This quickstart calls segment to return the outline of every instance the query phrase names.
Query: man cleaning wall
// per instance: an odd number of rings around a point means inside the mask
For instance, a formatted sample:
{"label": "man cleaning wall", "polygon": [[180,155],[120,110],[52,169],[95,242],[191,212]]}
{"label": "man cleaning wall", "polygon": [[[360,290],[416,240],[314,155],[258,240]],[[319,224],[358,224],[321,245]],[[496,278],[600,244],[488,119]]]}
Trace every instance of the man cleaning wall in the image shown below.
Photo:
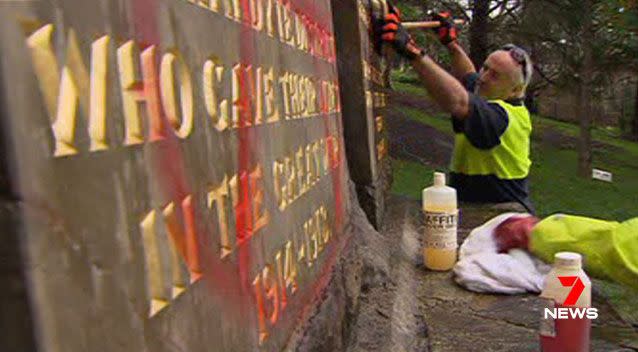
{"label": "man cleaning wall", "polygon": [[390,11],[378,24],[380,40],[390,44],[403,57],[409,61],[420,76],[431,97],[446,111],[452,114],[452,123],[455,134],[455,145],[451,164],[450,185],[457,189],[459,200],[467,202],[492,203],[518,203],[520,209],[533,213],[534,209],[529,197],[528,175],[531,163],[529,156],[531,127],[530,115],[523,103],[526,88],[532,76],[532,64],[528,54],[522,49],[513,45],[507,45],[489,55],[478,74],[468,56],[457,42],[457,28],[447,12],[439,14],[434,18],[442,24],[435,29],[441,43],[446,46],[452,56],[452,74],[448,73],[430,58],[422,48],[418,47],[401,23],[399,11],[391,6]]}
{"label": "man cleaning wall", "polygon": [[620,223],[615,221],[606,221],[578,216],[560,214],[556,214],[541,220],[533,216],[511,216],[495,227],[492,235],[496,244],[497,252],[504,253],[517,248],[527,250],[544,261],[551,263],[555,253],[563,251],[577,252],[585,256],[585,268],[587,272],[594,276],[607,279],[638,289],[638,217]]}
{"label": "man cleaning wall", "polygon": [[638,290],[638,218],[627,220],[621,223],[565,214],[557,214],[541,219],[526,213],[504,213],[493,218],[473,230],[465,240],[459,251],[459,260],[454,268],[456,282],[471,291],[512,294],[527,292],[541,292],[544,280],[556,253],[561,252],[575,252],[583,255],[585,271],[595,277],[610,280]]}

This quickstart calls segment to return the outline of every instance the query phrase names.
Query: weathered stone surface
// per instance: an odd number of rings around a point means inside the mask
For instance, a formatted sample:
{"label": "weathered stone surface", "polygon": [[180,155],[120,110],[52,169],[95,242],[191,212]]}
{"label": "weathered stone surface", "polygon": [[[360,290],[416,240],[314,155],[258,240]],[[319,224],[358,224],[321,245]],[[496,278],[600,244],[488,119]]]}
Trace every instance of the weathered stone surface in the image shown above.
{"label": "weathered stone surface", "polygon": [[[1,2],[0,7],[0,85],[3,152],[0,182],[8,211],[2,214],[3,234],[12,246],[8,269],[19,282],[12,294],[28,288],[28,307],[34,326],[22,325],[23,333],[43,351],[232,351],[277,350],[286,345],[295,326],[307,317],[308,307],[315,303],[347,238],[348,192],[330,6],[329,1],[175,0],[64,0]],[[14,345],[0,348],[9,351],[25,350]],[[3,329],[1,335],[14,334],[16,329]],[[16,306],[16,315],[28,308]]]}
{"label": "weathered stone surface", "polygon": [[346,231],[352,234],[342,256],[331,272],[329,284],[321,296],[321,303],[316,306],[311,318],[308,323],[300,326],[291,340],[289,347],[297,351],[311,351],[316,352],[327,351],[345,351],[352,334],[358,328],[354,325],[356,317],[360,315],[359,308],[362,304],[361,299],[362,295],[371,288],[383,285],[389,281],[389,266],[390,252],[383,237],[370,224],[361,208],[356,201],[356,195],[354,191],[354,184],[351,183],[351,202],[353,206],[349,215],[351,221]]}

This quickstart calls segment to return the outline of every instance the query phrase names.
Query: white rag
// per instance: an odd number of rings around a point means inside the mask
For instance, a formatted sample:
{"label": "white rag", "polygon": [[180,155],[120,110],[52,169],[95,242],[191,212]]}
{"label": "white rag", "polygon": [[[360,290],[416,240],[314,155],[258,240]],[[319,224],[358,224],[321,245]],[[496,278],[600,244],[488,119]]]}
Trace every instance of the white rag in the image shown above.
{"label": "white rag", "polygon": [[493,237],[493,231],[500,223],[513,216],[531,216],[526,213],[505,213],[491,219],[481,226],[473,229],[459,250],[459,260],[454,268],[456,282],[471,291],[510,294],[529,292],[542,292],[544,278],[552,267],[534,257],[525,250],[513,249],[506,254],[497,253],[496,243]]}

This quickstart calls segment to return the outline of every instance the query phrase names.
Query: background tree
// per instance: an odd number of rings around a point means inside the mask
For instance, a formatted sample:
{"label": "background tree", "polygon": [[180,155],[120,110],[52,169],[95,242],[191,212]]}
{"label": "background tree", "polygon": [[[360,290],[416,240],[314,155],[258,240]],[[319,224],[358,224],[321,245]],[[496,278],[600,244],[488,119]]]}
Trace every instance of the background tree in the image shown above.
{"label": "background tree", "polygon": [[521,14],[520,26],[514,30],[515,37],[532,47],[538,75],[542,78],[541,89],[550,84],[560,90],[572,92],[576,99],[575,113],[580,126],[578,173],[584,177],[590,177],[592,164],[591,147],[591,130],[593,123],[592,104],[601,98],[600,94],[604,89],[592,89],[615,83],[605,82],[612,74],[629,68],[636,64],[635,45],[635,34],[628,30],[627,24],[619,20],[618,15],[625,12],[624,1],[620,0],[527,0]]}
{"label": "background tree", "polygon": [[[517,43],[529,50],[535,63],[535,77],[528,89],[528,96],[533,97],[550,88],[556,91],[569,93],[576,98],[572,113],[580,125],[578,174],[589,178],[592,162],[591,132],[594,121],[592,104],[601,100],[605,88],[619,83],[612,79],[618,73],[633,72],[633,77],[638,77],[638,13],[635,0],[470,0],[461,2],[449,0],[436,0],[425,3],[414,0],[402,0],[398,5],[410,8],[408,19],[424,19],[428,10],[450,10],[456,18],[464,18],[468,22],[462,31],[461,42],[468,44],[470,57],[478,69],[490,52],[509,42]],[[638,87],[634,99],[633,117],[627,125],[628,133],[633,139],[638,140]],[[445,52],[434,48],[430,52],[446,63]],[[418,40],[426,47],[434,42],[419,33]]]}

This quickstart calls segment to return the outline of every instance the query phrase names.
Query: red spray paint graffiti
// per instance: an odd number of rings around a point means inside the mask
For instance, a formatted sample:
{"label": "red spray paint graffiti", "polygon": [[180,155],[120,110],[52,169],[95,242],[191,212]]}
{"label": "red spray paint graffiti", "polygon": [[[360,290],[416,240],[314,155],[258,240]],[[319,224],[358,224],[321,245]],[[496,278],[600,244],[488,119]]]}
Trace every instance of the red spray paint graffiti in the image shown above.
{"label": "red spray paint graffiti", "polygon": [[[196,205],[197,199],[188,198],[187,204],[183,204],[180,211],[184,221],[183,238],[173,238],[185,258],[192,274],[203,274],[203,281],[211,292],[224,295],[224,301],[234,313],[231,317],[241,318],[254,313],[256,306],[259,320],[268,314],[263,309],[263,302],[256,302],[252,284],[252,264],[261,260],[253,256],[260,253],[251,253],[251,246],[247,245],[251,238],[260,229],[255,227],[253,199],[259,196],[257,185],[251,181],[251,169],[260,162],[260,157],[257,153],[260,141],[258,128],[244,128],[250,125],[253,114],[255,92],[253,72],[249,67],[255,63],[257,35],[251,25],[253,21],[250,8],[250,0],[240,0],[243,17],[240,30],[240,42],[238,78],[240,96],[234,107],[238,113],[237,152],[238,198],[234,206],[236,246],[236,262],[223,261],[210,242],[212,237],[199,222],[203,219]],[[171,128],[161,106],[161,101],[157,99],[158,109],[154,116],[160,122],[161,147],[151,148],[150,157],[160,189],[179,204],[191,193],[181,149],[181,141],[167,129]],[[334,201],[334,233],[342,233],[345,209],[343,189],[344,183],[343,151],[340,140],[342,134],[340,113],[329,112],[330,98],[327,90],[320,89],[320,110],[329,161]],[[325,28],[330,28],[329,10],[319,11],[314,1],[302,1],[299,6],[305,10],[304,21],[316,21],[307,27],[317,27],[310,34],[320,45],[311,47],[312,51],[318,50],[322,53],[311,52],[316,74],[334,83],[336,77],[336,67],[328,64],[318,57],[327,57],[328,62],[335,63],[333,35]],[[132,3],[135,38],[146,46],[160,44],[160,38],[157,20],[159,0],[136,0]],[[326,286],[332,266],[338,257],[343,241],[339,241],[339,245],[332,245],[317,278],[301,299],[309,304],[311,296],[315,297]],[[271,324],[275,324],[281,312],[276,310],[280,303],[275,302],[272,314],[267,315]],[[157,74],[150,71],[144,82],[157,86]],[[158,90],[145,87],[140,94],[152,94],[154,100]],[[153,52],[151,67],[155,67],[157,63]],[[287,296],[282,292],[284,303]],[[272,295],[271,289],[266,295]]]}

